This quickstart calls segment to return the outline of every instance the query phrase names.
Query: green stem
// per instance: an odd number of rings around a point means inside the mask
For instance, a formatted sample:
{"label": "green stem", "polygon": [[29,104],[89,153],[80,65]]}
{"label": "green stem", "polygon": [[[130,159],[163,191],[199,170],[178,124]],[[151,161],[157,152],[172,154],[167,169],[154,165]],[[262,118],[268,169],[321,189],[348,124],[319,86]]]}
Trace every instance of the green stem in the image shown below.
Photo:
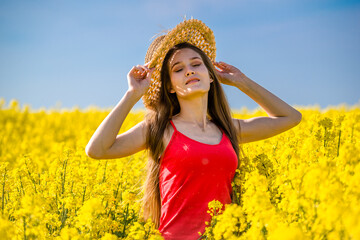
{"label": "green stem", "polygon": [[65,225],[65,222],[67,218],[67,214],[68,210],[63,206],[65,205],[63,202],[62,207],[61,222],[62,223],[60,227],[60,231]]}
{"label": "green stem", "polygon": [[127,203],[125,212],[124,221],[122,236],[125,236],[126,229],[128,217],[129,209],[129,204]]}
{"label": "green stem", "polygon": [[103,176],[102,183],[104,183],[106,179],[105,177],[106,175],[106,170],[108,161],[106,161],[105,164],[104,172]]}
{"label": "green stem", "polygon": [[119,182],[115,193],[115,198],[116,200],[119,190],[119,189],[121,182]]}
{"label": "green stem", "polygon": [[116,190],[115,197],[116,200],[118,194],[120,185],[121,185],[121,181],[123,173],[122,171],[121,174],[119,178],[120,180]]}
{"label": "green stem", "polygon": [[56,199],[55,197],[56,208],[58,208],[58,191],[56,191]]}
{"label": "green stem", "polygon": [[86,187],[85,185],[84,189],[82,201],[82,206],[84,203],[85,195],[86,191]]}
{"label": "green stem", "polygon": [[26,220],[24,216],[23,217],[23,221],[24,235],[24,240],[28,239],[27,238],[26,233]]}
{"label": "green stem", "polygon": [[34,187],[35,193],[37,193],[36,184],[36,183],[33,177],[32,176],[30,171],[28,167],[27,161],[25,159],[25,163],[29,177],[31,181],[32,182]]}
{"label": "green stem", "polygon": [[339,155],[339,150],[341,142],[340,139],[341,141],[341,130],[339,130],[339,135],[338,142],[337,155],[338,157]]}
{"label": "green stem", "polygon": [[2,198],[2,216],[4,213],[4,208],[5,200],[4,202],[5,194],[5,186],[6,174],[7,170],[5,167],[4,178],[3,183]]}
{"label": "green stem", "polygon": [[63,167],[63,171],[62,186],[62,194],[64,194],[65,190],[66,173],[66,172],[68,157],[68,155],[64,162]]}
{"label": "green stem", "polygon": [[[19,176],[21,189],[23,193],[24,196],[25,194],[25,192],[23,186],[21,175]],[[21,193],[21,192],[20,191],[20,193]]]}

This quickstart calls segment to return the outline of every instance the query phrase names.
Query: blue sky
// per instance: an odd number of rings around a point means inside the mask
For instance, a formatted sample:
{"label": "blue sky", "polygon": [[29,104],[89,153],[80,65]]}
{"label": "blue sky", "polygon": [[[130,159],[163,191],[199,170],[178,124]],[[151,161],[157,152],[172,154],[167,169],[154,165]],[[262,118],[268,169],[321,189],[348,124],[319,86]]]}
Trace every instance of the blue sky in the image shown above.
{"label": "blue sky", "polygon": [[[33,108],[61,106],[67,108],[77,106],[84,108],[93,105],[101,107],[112,107],[120,100],[127,88],[126,75],[133,65],[143,64],[145,54],[153,36],[160,32],[173,27],[184,19],[185,15],[188,19],[192,16],[205,22],[214,32],[217,45],[217,61],[225,61],[237,67],[252,79],[290,104],[305,106],[317,104],[323,107],[345,103],[352,106],[360,101],[360,1],[341,0],[235,0],[229,1],[199,0],[105,1],[57,1],[53,0],[41,1],[6,1],[0,0],[0,97],[8,102],[12,99],[17,99],[22,104],[28,104]],[[235,110],[243,107],[256,108],[257,104],[239,90],[232,87],[224,86],[230,105]],[[141,100],[135,108],[143,107]]]}

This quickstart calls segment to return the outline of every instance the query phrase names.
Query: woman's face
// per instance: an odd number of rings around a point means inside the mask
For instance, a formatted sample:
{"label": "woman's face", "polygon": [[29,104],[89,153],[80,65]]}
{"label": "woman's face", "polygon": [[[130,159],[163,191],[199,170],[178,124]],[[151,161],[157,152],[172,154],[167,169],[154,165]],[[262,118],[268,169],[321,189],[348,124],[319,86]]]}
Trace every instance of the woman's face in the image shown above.
{"label": "woman's face", "polygon": [[203,61],[200,55],[195,51],[189,48],[184,48],[176,51],[170,59],[168,63],[169,74],[171,81],[171,86],[170,93],[176,93],[178,98],[188,98],[208,93],[210,87],[210,83],[214,80],[210,79],[208,70]]}

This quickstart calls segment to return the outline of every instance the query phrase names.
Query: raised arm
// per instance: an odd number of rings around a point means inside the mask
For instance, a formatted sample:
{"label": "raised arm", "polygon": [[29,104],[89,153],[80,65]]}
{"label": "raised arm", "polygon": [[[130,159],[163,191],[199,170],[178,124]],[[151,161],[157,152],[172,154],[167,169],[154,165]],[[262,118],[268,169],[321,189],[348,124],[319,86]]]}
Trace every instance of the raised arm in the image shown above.
{"label": "raised arm", "polygon": [[86,147],[85,151],[88,156],[95,159],[100,159],[119,158],[124,157],[145,149],[145,125],[144,120],[129,130],[123,133],[118,135],[118,133],[126,117],[132,108],[141,97],[145,93],[149,86],[151,74],[153,70],[148,69],[146,64],[144,67],[139,65],[132,68],[127,76],[129,88],[123,97],[96,130]]}
{"label": "raised arm", "polygon": [[301,113],[261,86],[253,81],[235,67],[223,62],[215,63],[220,81],[225,84],[235,86],[255,101],[265,110],[269,117],[257,117],[243,120],[241,119],[233,119],[235,126],[237,126],[241,144],[242,143],[251,142],[268,138],[283,132],[295,126],[300,122],[302,117]]}

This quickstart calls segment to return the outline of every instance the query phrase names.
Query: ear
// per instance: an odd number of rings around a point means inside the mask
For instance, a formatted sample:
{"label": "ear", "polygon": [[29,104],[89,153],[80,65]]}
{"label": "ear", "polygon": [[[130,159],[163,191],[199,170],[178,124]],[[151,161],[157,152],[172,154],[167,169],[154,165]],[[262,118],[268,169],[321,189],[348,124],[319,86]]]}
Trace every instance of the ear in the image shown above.
{"label": "ear", "polygon": [[210,77],[210,83],[212,83],[214,81],[212,77]]}

